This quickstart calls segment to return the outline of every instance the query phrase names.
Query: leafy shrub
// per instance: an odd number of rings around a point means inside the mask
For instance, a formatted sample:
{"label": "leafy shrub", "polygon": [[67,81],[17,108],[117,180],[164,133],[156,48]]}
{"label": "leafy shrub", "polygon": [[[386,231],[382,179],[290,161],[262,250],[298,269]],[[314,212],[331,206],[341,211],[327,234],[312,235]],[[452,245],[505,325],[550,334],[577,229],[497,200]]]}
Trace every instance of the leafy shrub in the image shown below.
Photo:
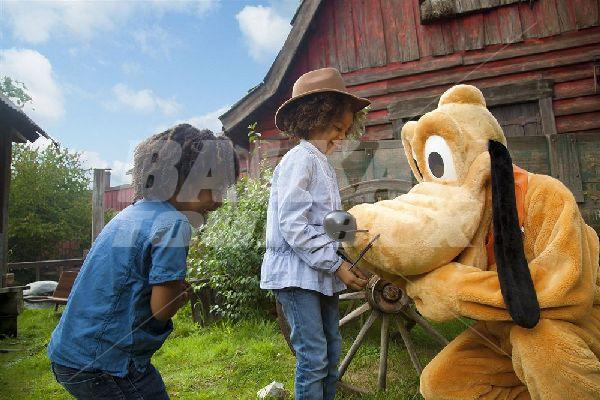
{"label": "leafy shrub", "polygon": [[219,316],[234,320],[263,314],[273,305],[270,293],[259,288],[260,268],[265,250],[265,228],[269,191],[270,171],[255,179],[244,177],[235,186],[236,200],[225,200],[221,208],[210,213],[206,225],[191,239],[189,260],[190,275],[208,280],[208,285],[217,293],[217,300],[211,311]]}

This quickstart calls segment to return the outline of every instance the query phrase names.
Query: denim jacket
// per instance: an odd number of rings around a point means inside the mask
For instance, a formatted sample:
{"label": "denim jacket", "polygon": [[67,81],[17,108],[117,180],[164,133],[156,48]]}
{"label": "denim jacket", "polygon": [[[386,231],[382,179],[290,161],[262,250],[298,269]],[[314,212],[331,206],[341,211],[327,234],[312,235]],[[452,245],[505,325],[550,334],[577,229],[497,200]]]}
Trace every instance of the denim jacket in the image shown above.
{"label": "denim jacket", "polygon": [[338,246],[336,242],[326,244],[331,240],[324,232],[322,224],[324,216],[330,211],[341,209],[341,201],[335,171],[328,162],[326,156],[308,141],[303,141],[288,152],[275,169],[271,183],[271,189],[267,215],[266,242],[266,250],[261,269],[261,289],[279,289],[294,287],[317,291],[326,295],[332,295],[347,288],[334,273],[343,261],[337,253]]}

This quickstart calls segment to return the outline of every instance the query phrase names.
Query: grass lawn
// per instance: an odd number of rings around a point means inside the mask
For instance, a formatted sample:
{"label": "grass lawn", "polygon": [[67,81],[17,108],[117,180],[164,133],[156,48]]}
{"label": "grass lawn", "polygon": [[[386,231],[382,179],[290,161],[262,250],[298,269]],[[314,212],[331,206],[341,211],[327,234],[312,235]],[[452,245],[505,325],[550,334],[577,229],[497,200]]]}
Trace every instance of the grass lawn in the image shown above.
{"label": "grass lawn", "polygon": [[[274,380],[282,382],[289,391],[293,386],[294,360],[274,321],[248,321],[237,323],[218,323],[208,327],[198,327],[181,311],[175,321],[175,329],[163,347],[154,355],[153,362],[163,376],[171,398],[176,399],[255,399],[258,390]],[[52,310],[26,310],[19,318],[19,339],[0,339],[0,349],[18,349],[18,351],[0,355],[0,399],[70,399],[69,395],[56,383],[50,371],[45,348],[57,320]],[[400,340],[395,338],[390,344],[388,380],[388,391],[376,395],[362,396],[340,393],[338,399],[420,399],[418,392],[418,377]],[[346,376],[351,383],[375,387],[378,364],[378,328],[373,327],[367,340],[355,357]],[[423,365],[441,349],[417,327],[412,330],[412,336],[419,350]],[[437,326],[450,339],[465,328],[461,321]],[[349,347],[358,328],[358,325],[343,329],[345,353]]]}

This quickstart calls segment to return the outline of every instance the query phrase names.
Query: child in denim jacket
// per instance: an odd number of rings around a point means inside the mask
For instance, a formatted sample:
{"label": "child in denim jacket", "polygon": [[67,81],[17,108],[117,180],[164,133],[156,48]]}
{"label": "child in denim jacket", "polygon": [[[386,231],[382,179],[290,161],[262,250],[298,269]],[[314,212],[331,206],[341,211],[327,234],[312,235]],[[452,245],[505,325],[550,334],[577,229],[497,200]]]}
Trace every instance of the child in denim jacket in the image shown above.
{"label": "child in denim jacket", "polygon": [[281,106],[276,115],[276,125],[280,130],[300,139],[300,143],[285,155],[274,171],[267,216],[266,250],[261,269],[261,288],[272,290],[283,307],[284,314],[291,328],[291,341],[296,354],[295,399],[300,400],[334,400],[337,377],[337,366],[341,350],[341,337],[339,331],[338,293],[348,286],[356,290],[364,288],[367,279],[357,270],[350,270],[350,264],[338,256],[338,243],[329,243],[330,239],[323,233],[322,220],[328,212],[342,209],[335,171],[325,157],[334,150],[337,142],[344,139],[349,132],[356,128],[357,114],[369,104],[368,100],[356,97],[347,92],[340,73],[331,67],[305,73],[295,83],[292,97]]}
{"label": "child in denim jacket", "polygon": [[79,400],[97,400],[141,398],[156,400],[169,399],[161,376],[150,362],[152,356],[162,345],[173,329],[171,318],[187,300],[186,260],[191,232],[190,223],[204,213],[220,206],[225,189],[236,180],[239,169],[233,146],[229,140],[217,138],[208,130],[201,131],[187,124],[182,124],[150,138],[137,146],[134,159],[133,182],[136,202],[117,214],[105,227],[95,241],[77,277],[61,319],[53,333],[47,349],[55,379],[72,395]]}

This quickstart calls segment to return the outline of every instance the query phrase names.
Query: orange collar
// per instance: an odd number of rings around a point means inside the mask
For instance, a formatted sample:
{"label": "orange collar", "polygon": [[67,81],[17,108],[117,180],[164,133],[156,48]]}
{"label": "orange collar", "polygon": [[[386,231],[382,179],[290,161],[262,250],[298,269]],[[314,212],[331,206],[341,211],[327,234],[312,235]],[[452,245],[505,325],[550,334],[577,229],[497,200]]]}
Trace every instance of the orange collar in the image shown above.
{"label": "orange collar", "polygon": [[[528,172],[525,170],[513,164],[513,170],[515,185],[515,194],[519,225],[522,229],[525,219],[525,197],[528,185]],[[491,227],[486,240],[486,246],[488,265],[489,266],[495,263],[494,247],[494,239],[493,230]]]}

